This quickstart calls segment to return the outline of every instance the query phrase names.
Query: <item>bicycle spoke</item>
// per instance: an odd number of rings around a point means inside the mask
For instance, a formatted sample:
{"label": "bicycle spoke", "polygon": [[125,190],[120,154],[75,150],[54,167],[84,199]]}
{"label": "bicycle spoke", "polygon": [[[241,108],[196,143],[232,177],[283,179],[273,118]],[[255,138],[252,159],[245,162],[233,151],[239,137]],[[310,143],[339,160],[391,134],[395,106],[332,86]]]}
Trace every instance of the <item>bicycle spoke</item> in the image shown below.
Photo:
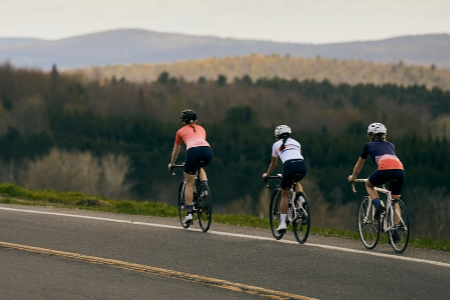
{"label": "bicycle spoke", "polygon": [[187,214],[185,208],[185,200],[184,196],[185,190],[185,181],[183,180],[180,184],[178,191],[178,210],[179,220],[183,228],[187,229],[190,225],[190,223],[185,224],[184,222],[184,218],[185,218]]}
{"label": "bicycle spoke", "polygon": [[293,222],[293,226],[294,234],[298,242],[301,244],[305,243],[308,237],[310,229],[311,222],[311,218],[309,206],[308,202],[305,195],[301,192],[297,194],[303,198],[304,202],[300,204],[299,198],[295,200],[296,205],[297,217]]}
{"label": "bicycle spoke", "polygon": [[271,198],[269,214],[269,218],[271,229],[272,234],[274,238],[278,240],[282,238],[284,234],[283,232],[277,232],[277,230],[276,230],[280,224],[280,210],[281,194],[279,188],[277,188],[273,193]]}
{"label": "bicycle spoke", "polygon": [[409,221],[406,206],[402,200],[396,200],[392,202],[392,206],[388,214],[389,222],[393,222],[395,224],[391,224],[391,228],[388,233],[389,237],[390,243],[394,250],[398,253],[402,253],[407,247],[409,240]]}
{"label": "bicycle spoke", "polygon": [[369,197],[364,197],[360,204],[357,221],[358,221],[358,231],[362,242],[364,246],[368,249],[373,249],[377,244],[379,240],[380,232],[380,221],[374,218],[374,207]]}
{"label": "bicycle spoke", "polygon": [[206,184],[201,184],[199,189],[197,203],[199,224],[203,232],[207,232],[210,227],[212,219],[212,203],[211,192],[208,185]]}

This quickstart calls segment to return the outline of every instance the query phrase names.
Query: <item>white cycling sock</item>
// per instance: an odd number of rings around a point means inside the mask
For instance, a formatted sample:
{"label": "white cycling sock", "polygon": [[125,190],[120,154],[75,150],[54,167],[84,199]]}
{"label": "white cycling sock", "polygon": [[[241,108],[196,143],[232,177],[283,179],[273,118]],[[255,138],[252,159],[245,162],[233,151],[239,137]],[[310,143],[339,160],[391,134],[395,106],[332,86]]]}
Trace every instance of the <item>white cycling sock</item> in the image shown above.
{"label": "white cycling sock", "polygon": [[286,222],[286,220],[287,214],[280,214],[280,216],[281,224],[285,224]]}

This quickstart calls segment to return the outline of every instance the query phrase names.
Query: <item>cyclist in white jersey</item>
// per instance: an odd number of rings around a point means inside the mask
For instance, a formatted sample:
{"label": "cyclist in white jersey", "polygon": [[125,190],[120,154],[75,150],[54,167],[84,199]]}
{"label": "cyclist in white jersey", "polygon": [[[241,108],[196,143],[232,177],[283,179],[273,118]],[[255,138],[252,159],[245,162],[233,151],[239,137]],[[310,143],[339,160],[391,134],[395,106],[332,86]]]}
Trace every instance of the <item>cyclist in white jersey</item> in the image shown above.
{"label": "cyclist in white jersey", "polygon": [[[275,136],[277,140],[272,147],[272,153],[271,160],[267,172],[262,175],[263,178],[270,175],[270,174],[275,168],[279,157],[284,164],[282,178],[280,186],[282,199],[280,204],[281,222],[277,230],[278,231],[286,230],[287,226],[286,221],[288,206],[288,199],[293,179],[295,174],[301,174],[300,181],[306,175],[307,171],[306,163],[304,162],[304,158],[301,153],[301,146],[299,142],[290,137],[292,132],[291,128],[286,125],[280,125],[275,130]],[[303,192],[303,189],[299,181],[295,189],[299,192]]]}

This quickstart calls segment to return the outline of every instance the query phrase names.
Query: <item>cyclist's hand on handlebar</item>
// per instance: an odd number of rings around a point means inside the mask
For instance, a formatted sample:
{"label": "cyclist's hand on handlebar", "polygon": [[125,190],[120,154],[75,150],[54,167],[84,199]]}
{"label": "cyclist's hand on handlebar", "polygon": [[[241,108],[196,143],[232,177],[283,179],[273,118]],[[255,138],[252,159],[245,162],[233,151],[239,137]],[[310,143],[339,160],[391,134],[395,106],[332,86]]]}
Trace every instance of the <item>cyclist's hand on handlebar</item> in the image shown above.
{"label": "cyclist's hand on handlebar", "polygon": [[169,172],[171,172],[173,169],[174,164],[170,163],[169,162],[168,167]]}
{"label": "cyclist's hand on handlebar", "polygon": [[270,185],[267,184],[267,179],[268,173],[264,173],[262,174],[263,184],[268,188],[270,188]]}
{"label": "cyclist's hand on handlebar", "polygon": [[355,180],[355,177],[353,175],[349,175],[348,178],[348,182],[351,183]]}

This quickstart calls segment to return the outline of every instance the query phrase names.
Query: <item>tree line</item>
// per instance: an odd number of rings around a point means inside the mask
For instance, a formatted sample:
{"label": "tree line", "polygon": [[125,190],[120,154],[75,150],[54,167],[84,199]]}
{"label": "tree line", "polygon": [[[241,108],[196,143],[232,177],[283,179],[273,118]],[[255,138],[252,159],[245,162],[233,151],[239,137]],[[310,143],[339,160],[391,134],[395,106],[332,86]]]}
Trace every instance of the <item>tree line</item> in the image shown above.
{"label": "tree line", "polygon": [[408,65],[401,61],[394,63],[378,63],[355,60],[346,60],[328,59],[318,56],[314,58],[302,58],[289,56],[252,54],[254,55],[203,59],[170,63],[146,64],[115,65],[85,68],[76,70],[66,70],[70,73],[80,73],[92,80],[99,80],[108,79],[114,76],[127,79],[134,82],[151,82],[156,80],[165,70],[176,77],[181,77],[188,81],[195,81],[199,78],[204,78],[208,80],[215,80],[220,74],[230,79],[241,78],[246,75],[252,78],[271,78],[276,76],[289,79],[296,79],[301,81],[307,79],[313,79],[317,81],[328,80],[334,84],[346,83],[353,85],[361,83],[372,83],[377,85],[390,84],[408,86],[416,84],[428,86],[428,88],[437,87],[444,89],[450,89],[450,69],[438,68],[433,64],[428,66],[418,65]]}

